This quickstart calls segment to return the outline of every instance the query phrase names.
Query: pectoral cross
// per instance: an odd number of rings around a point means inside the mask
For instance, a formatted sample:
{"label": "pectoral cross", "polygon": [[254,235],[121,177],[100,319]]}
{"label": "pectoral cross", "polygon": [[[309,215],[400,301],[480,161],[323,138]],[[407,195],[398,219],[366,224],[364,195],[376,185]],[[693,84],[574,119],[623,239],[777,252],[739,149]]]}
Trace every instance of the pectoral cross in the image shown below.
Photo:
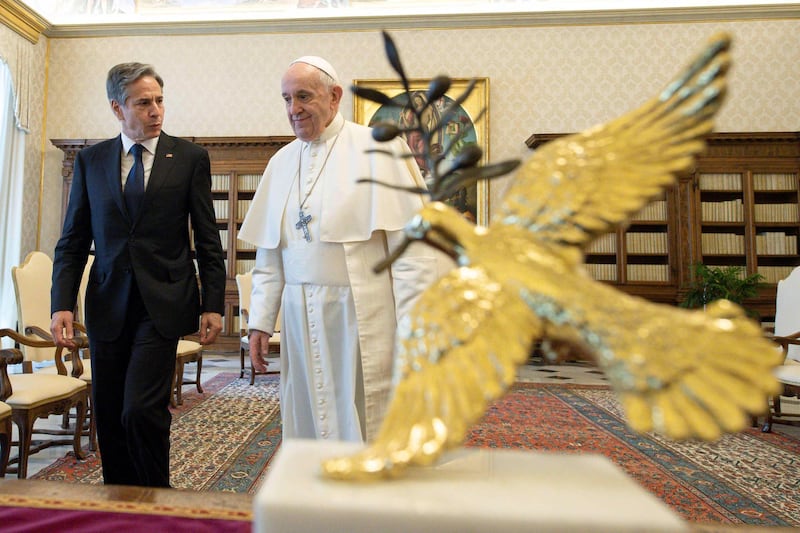
{"label": "pectoral cross", "polygon": [[299,219],[295,226],[297,230],[298,229],[302,229],[304,237],[307,242],[311,242],[311,238],[310,233],[308,229],[308,222],[312,219],[311,215],[304,215],[302,207],[299,211]]}

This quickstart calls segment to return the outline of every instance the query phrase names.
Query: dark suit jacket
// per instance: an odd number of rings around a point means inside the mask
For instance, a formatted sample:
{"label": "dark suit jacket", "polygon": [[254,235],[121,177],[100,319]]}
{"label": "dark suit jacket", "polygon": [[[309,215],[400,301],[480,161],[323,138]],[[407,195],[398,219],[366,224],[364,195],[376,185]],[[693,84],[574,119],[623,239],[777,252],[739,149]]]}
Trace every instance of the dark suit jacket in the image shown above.
{"label": "dark suit jacket", "polygon": [[[80,282],[92,241],[95,245],[95,257],[86,292],[86,324],[90,338],[105,342],[114,341],[119,335],[123,326],[132,281],[135,277],[143,301],[158,331],[165,337],[174,338],[197,332],[199,314],[204,311],[223,313],[226,275],[222,250],[211,195],[210,162],[206,149],[162,132],[138,219],[130,220],[125,206],[120,177],[122,142],[119,136],[84,149],[77,154],[65,223],[55,250],[51,304],[51,312],[74,309]],[[191,250],[189,221],[193,233],[200,278],[199,288]]]}

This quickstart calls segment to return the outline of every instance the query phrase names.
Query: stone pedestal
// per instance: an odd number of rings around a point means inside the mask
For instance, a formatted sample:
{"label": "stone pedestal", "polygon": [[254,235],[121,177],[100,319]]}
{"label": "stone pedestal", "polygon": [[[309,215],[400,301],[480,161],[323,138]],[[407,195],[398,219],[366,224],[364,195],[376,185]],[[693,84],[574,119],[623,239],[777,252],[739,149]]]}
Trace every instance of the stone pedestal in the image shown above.
{"label": "stone pedestal", "polygon": [[374,532],[389,533],[496,532],[564,532],[685,531],[689,527],[663,503],[641,487],[609,460],[599,455],[575,455],[509,450],[460,449],[445,455],[435,467],[409,469],[401,479],[371,483],[356,483],[326,480],[319,475],[321,461],[327,458],[348,454],[361,449],[361,445],[300,440],[283,441],[264,484],[254,499],[254,531],[258,533],[333,532],[351,533]]}

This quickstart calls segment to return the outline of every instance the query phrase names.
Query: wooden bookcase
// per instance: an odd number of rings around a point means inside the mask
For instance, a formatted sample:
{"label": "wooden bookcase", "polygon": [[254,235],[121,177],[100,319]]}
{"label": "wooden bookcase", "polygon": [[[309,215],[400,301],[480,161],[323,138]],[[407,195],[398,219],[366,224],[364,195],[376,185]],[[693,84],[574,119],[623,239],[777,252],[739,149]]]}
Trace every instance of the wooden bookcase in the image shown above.
{"label": "wooden bookcase", "polygon": [[[239,326],[238,321],[238,293],[235,281],[235,276],[252,268],[255,258],[255,249],[237,238],[238,233],[256,188],[268,161],[277,150],[295,139],[290,136],[272,136],[268,137],[186,137],[186,139],[207,148],[210,157],[212,178],[212,195],[223,247],[226,253],[226,264],[227,276],[223,335],[229,339],[223,349],[238,349]],[[72,179],[74,161],[79,149],[98,143],[101,139],[52,139],[52,143],[64,152],[62,167],[63,186],[62,195],[62,223],[65,215]]]}
{"label": "wooden bookcase", "polygon": [[[639,213],[628,226],[598,240],[588,250],[586,261],[589,272],[597,279],[614,285],[627,292],[659,302],[677,304],[681,302],[690,283],[693,262],[702,262],[710,266],[741,266],[743,274],[761,273],[768,283],[758,296],[746,302],[746,306],[758,312],[764,322],[774,318],[775,284],[800,264],[798,249],[800,238],[800,132],[719,133],[709,136],[706,149],[691,172],[679,177],[677,183]],[[529,148],[534,149],[563,134],[534,134],[525,141]]]}
{"label": "wooden bookcase", "polygon": [[[774,317],[775,283],[800,263],[797,251],[800,244],[800,184],[800,132],[776,133],[718,133],[708,137],[708,148],[699,158],[695,169],[679,178],[677,184],[639,213],[628,226],[604,237],[592,245],[587,254],[588,269],[594,276],[627,292],[657,302],[675,304],[681,302],[691,280],[691,265],[698,260],[710,265],[740,265],[747,273],[760,272],[770,283],[759,295],[745,304],[768,322]],[[249,269],[256,252],[236,237],[258,181],[269,158],[293,137],[274,136],[270,137],[197,137],[188,139],[207,148],[211,157],[214,201],[218,216],[217,220],[227,257],[226,322],[224,333],[238,344],[238,296],[234,275]],[[99,141],[88,139],[55,139],[52,143],[63,151],[63,217],[71,183],[74,159],[79,149]],[[563,134],[533,134],[525,143],[533,149]]]}

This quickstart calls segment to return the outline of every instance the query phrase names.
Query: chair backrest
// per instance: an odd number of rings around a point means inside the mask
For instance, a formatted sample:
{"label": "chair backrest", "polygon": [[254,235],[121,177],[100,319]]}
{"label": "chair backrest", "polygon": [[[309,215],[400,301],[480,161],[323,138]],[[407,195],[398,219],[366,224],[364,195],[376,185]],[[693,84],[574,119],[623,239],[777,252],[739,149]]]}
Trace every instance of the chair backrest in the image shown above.
{"label": "chair backrest", "polygon": [[[28,254],[21,266],[12,267],[12,276],[15,289],[18,314],[17,332],[24,334],[27,327],[36,326],[49,333],[50,327],[50,292],[52,281],[53,263],[49,256],[39,251],[35,251]],[[22,350],[26,361],[40,362],[53,360],[53,348],[37,348],[22,345]]]}
{"label": "chair backrest", "polygon": [[75,319],[85,325],[86,321],[85,312],[85,300],[86,290],[88,283],[89,275],[94,259],[94,255],[89,255],[81,280],[79,287],[78,298],[77,298]]}
{"label": "chair backrest", "polygon": [[[236,278],[239,300],[239,310],[240,330],[247,330],[247,326],[242,311],[247,311],[249,314],[251,291],[252,293],[252,272],[250,271],[243,274],[237,274]],[[276,320],[275,330],[276,332],[280,331],[281,325],[281,309],[279,309]]]}
{"label": "chair backrest", "polygon": [[[787,278],[778,282],[777,289],[775,323],[775,335],[780,336],[790,335],[800,331],[800,267],[796,267]],[[790,345],[787,358],[800,361],[800,346]]]}

